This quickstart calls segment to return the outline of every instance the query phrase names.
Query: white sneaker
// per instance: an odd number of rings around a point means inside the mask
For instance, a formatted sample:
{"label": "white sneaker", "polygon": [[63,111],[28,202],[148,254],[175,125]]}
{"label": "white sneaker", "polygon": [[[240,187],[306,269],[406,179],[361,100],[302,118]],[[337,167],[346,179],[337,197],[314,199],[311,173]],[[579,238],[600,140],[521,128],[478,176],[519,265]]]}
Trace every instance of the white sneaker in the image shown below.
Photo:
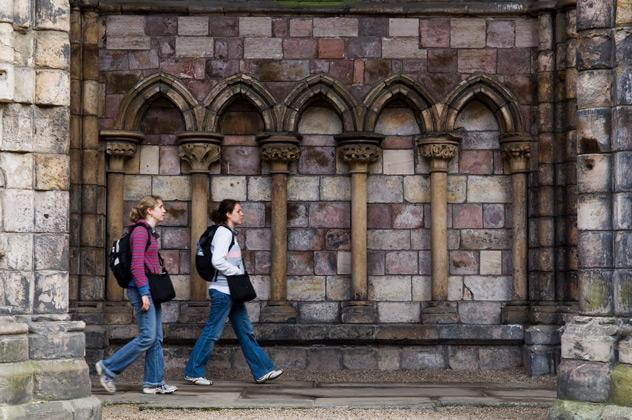
{"label": "white sneaker", "polygon": [[171,394],[175,392],[178,388],[176,386],[165,384],[164,384],[160,386],[150,387],[144,387],[143,389],[143,393],[146,394]]}
{"label": "white sneaker", "polygon": [[208,386],[213,384],[212,380],[210,380],[204,377],[193,377],[185,376],[184,379],[187,382],[197,385],[204,385]]}
{"label": "white sneaker", "polygon": [[266,381],[273,380],[279,377],[284,372],[281,370],[272,370],[256,380],[255,382],[259,384],[265,383]]}
{"label": "white sneaker", "polygon": [[96,372],[99,376],[100,383],[105,390],[109,393],[115,393],[116,387],[112,378],[108,377],[103,368],[102,361],[98,361],[95,365]]}

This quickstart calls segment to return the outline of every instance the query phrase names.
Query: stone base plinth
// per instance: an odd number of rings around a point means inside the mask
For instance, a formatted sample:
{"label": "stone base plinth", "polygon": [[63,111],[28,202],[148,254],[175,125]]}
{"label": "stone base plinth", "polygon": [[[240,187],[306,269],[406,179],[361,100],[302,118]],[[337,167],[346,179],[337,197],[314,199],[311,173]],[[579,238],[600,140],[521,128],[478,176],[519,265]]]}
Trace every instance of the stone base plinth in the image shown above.
{"label": "stone base plinth", "polygon": [[373,323],[377,321],[377,311],[375,305],[369,302],[365,302],[350,302],[342,308],[341,319],[343,323],[352,324],[362,324]]}
{"label": "stone base plinth", "polygon": [[530,376],[538,376],[552,374],[556,374],[558,366],[560,362],[560,335],[559,330],[560,326],[556,325],[534,325],[525,329],[525,360],[527,371]]}
{"label": "stone base plinth", "polygon": [[518,304],[510,303],[505,306],[502,310],[501,316],[503,324],[523,324],[527,321],[529,313],[529,308],[527,304],[520,303]]}
{"label": "stone base plinth", "polygon": [[101,401],[95,397],[87,397],[78,399],[58,401],[40,401],[18,405],[0,406],[0,418],[16,420],[47,419],[79,419],[83,420],[102,419],[102,408]]}
{"label": "stone base plinth", "polygon": [[297,312],[295,308],[287,303],[283,303],[275,304],[270,303],[261,309],[260,318],[260,322],[279,323],[296,323],[297,316]]}
{"label": "stone base plinth", "polygon": [[459,322],[459,316],[457,304],[454,302],[431,302],[429,306],[423,309],[422,314],[422,322],[425,324],[454,324]]}

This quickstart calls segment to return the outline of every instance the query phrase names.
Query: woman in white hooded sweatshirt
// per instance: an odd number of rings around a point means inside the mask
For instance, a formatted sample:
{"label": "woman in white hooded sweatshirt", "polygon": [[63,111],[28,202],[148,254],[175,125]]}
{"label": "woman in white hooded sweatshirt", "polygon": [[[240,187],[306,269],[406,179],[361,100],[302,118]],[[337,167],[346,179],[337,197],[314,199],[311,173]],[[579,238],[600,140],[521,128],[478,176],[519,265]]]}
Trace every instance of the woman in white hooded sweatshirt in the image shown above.
{"label": "woman in white hooded sweatshirt", "polygon": [[206,323],[197,341],[184,371],[185,381],[198,385],[211,385],[212,381],[206,378],[205,371],[205,366],[211,355],[217,342],[221,336],[227,318],[229,318],[254,379],[256,383],[262,383],[279,377],[284,371],[276,369],[269,357],[255,340],[252,325],[245,306],[243,302],[236,302],[231,299],[226,277],[245,273],[240,246],[236,239],[237,233],[234,229],[243,223],[244,214],[240,203],[234,200],[226,199],[221,202],[217,210],[212,213],[211,218],[213,222],[220,225],[217,229],[211,243],[212,265],[217,269],[218,273],[215,280],[209,283],[209,294],[211,301],[211,309]]}

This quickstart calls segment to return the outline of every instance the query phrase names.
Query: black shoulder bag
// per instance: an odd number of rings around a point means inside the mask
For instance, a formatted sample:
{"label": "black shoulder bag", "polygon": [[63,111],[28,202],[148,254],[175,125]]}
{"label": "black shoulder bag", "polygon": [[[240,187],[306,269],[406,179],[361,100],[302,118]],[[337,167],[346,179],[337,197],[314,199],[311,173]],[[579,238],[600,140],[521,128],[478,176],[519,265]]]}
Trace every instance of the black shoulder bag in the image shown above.
{"label": "black shoulder bag", "polygon": [[173,300],[176,296],[175,290],[169,275],[164,265],[164,260],[158,251],[158,256],[161,268],[161,272],[157,274],[146,271],[146,275],[148,280],[151,296],[154,303],[158,306],[162,303]]}
{"label": "black shoulder bag", "polygon": [[[244,264],[244,274],[230,276],[226,276],[231,298],[234,302],[247,302],[256,298],[257,296],[256,292],[251,282],[242,256],[242,264]],[[232,248],[232,246],[228,249]]]}

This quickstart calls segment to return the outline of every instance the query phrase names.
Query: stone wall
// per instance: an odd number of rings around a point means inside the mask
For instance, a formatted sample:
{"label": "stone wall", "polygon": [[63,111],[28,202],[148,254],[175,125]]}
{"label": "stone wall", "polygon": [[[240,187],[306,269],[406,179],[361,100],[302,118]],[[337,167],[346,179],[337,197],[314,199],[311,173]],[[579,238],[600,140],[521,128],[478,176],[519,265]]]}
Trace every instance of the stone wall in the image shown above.
{"label": "stone wall", "polygon": [[69,113],[69,4],[63,1],[3,1],[0,7],[0,417],[16,419],[46,417],[100,418],[100,402],[90,395],[90,379],[84,358],[85,349],[84,322],[69,320],[69,141],[68,135]]}
{"label": "stone wall", "polygon": [[[533,102],[531,72],[536,37],[534,18],[358,18],[171,16],[103,16],[104,35],[101,51],[101,79],[105,95],[105,112],[100,121],[101,129],[115,128],[120,103],[133,86],[156,71],[174,75],[200,101],[211,102],[208,93],[218,82],[238,73],[252,73],[280,104],[307,76],[325,73],[341,85],[359,104],[385,77],[402,73],[418,83],[428,105],[445,101],[461,81],[482,70],[517,96],[525,123],[531,119]],[[430,130],[414,118],[419,112],[404,95],[392,101],[375,122],[375,131],[385,135],[383,158],[371,166],[369,180],[369,299],[377,301],[381,322],[420,322],[421,302],[430,300],[430,187],[428,163],[414,149],[414,135]],[[349,299],[350,249],[350,182],[344,162],[336,159],[334,135],[343,131],[343,123],[326,97],[303,110],[297,129],[303,136],[300,159],[289,176],[289,299],[299,303],[300,319],[306,322],[339,322],[339,302]],[[455,128],[461,127],[467,132],[458,157],[453,159],[449,184],[450,301],[481,301],[476,304],[462,302],[464,323],[499,323],[501,301],[511,300],[510,181],[503,164],[498,142],[499,128],[492,111],[477,100],[460,112]],[[171,108],[153,105],[139,125],[147,134],[138,154],[126,162],[125,197],[128,206],[148,192],[161,195],[178,214],[161,229],[163,250],[178,284],[179,299],[188,300],[188,260],[189,235],[187,213],[191,193],[188,177],[181,175],[174,134],[180,127]],[[221,162],[211,167],[211,202],[230,196],[243,201],[249,216],[242,235],[246,249],[250,251],[250,266],[265,301],[270,249],[269,218],[265,217],[270,198],[269,180],[254,137],[261,125],[256,115],[243,111],[247,127],[220,127],[220,132],[243,130],[225,137]],[[256,304],[252,306],[255,319],[258,313]]]}
{"label": "stone wall", "polygon": [[[342,338],[320,333],[322,326],[342,327],[349,322],[344,310],[356,297],[352,244],[351,166],[339,152],[341,138],[354,133],[383,135],[378,160],[369,164],[367,181],[366,298],[376,311],[370,323],[391,340],[407,339],[402,324],[416,328],[441,322],[456,323],[465,328],[490,325],[479,337],[466,339],[454,330],[421,339],[417,344],[435,345],[438,340],[455,340],[456,345],[520,346],[527,340],[531,352],[525,360],[541,364],[532,374],[554,371],[558,338],[554,327],[539,325],[527,331],[527,312],[533,325],[561,323],[557,301],[577,298],[573,280],[573,208],[558,210],[551,200],[573,182],[573,121],[562,121],[555,112],[558,101],[568,110],[573,109],[573,79],[570,70],[567,90],[545,85],[575,64],[556,60],[549,52],[573,43],[552,33],[572,26],[573,13],[541,5],[471,4],[476,16],[453,4],[437,7],[424,4],[404,18],[387,3],[369,13],[370,1],[358,4],[356,13],[336,9],[293,10],[291,6],[258,5],[254,16],[235,1],[219,15],[213,3],[198,6],[153,4],[124,6],[106,1],[94,9],[83,6],[72,15],[80,30],[71,40],[77,65],[71,97],[83,102],[74,116],[72,169],[71,296],[76,317],[90,323],[89,358],[97,358],[134,334],[132,312],[118,290],[111,294],[104,265],[111,220],[126,220],[130,208],[145,194],[161,194],[170,210],[170,218],[160,227],[162,252],[177,289],[177,300],[164,305],[167,343],[177,345],[194,341],[207,308],[192,279],[190,253],[194,214],[194,184],[203,185],[178,145],[181,133],[209,133],[221,139],[221,159],[208,167],[208,199],[211,206],[226,197],[241,200],[248,216],[239,236],[259,298],[247,306],[266,344],[301,345],[314,336],[319,344],[338,346]],[[273,278],[273,166],[264,156],[258,135],[265,132],[300,137],[300,159],[290,163],[287,185],[287,296],[306,335],[293,335],[274,326],[264,312],[277,298]],[[433,294],[432,255],[432,161],[421,153],[420,139],[447,133],[459,139],[456,156],[450,159],[447,177],[447,295],[439,299]],[[529,288],[527,293],[527,261],[514,265],[512,256],[519,248],[512,201],[529,213]],[[114,164],[110,144],[113,135],[143,140]],[[122,187],[122,212],[105,216],[104,206],[114,178]],[[503,337],[504,324],[518,324],[520,339]],[[510,137],[521,140],[523,149],[510,150],[500,143]],[[517,193],[528,172],[529,196]],[[526,159],[527,167],[517,170],[513,158]],[[568,146],[548,147],[567,137]],[[556,271],[555,246],[562,256]],[[570,152],[558,160],[557,147]],[[367,342],[388,345],[372,335]],[[94,129],[96,116],[101,138]]]}

